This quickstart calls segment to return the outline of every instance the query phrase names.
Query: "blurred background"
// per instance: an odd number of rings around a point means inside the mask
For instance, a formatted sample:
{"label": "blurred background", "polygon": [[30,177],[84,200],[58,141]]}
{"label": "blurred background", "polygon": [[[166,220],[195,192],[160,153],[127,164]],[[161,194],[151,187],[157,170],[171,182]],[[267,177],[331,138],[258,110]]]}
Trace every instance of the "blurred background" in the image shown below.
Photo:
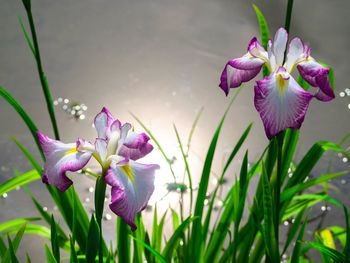
{"label": "blurred background", "polygon": [[[164,149],[169,158],[174,160],[174,171],[182,180],[184,168],[173,125],[177,128],[185,145],[193,122],[200,109],[204,108],[193,136],[189,157],[194,184],[198,185],[202,166],[210,141],[234,91],[227,97],[218,86],[221,73],[227,60],[244,55],[251,37],[260,35],[258,24],[252,3],[256,4],[265,16],[272,36],[279,27],[283,26],[287,1],[273,0],[258,1],[230,0],[80,0],[74,1],[32,0],[32,10],[37,31],[43,66],[53,96],[62,142],[74,142],[79,137],[93,141],[97,134],[92,125],[95,116],[105,105],[120,121],[133,123],[137,132],[143,131],[129,112],[135,114],[152,132]],[[312,49],[311,56],[333,67],[335,74],[336,99],[327,103],[312,100],[301,130],[299,144],[297,149],[299,158],[318,140],[327,140],[337,143],[350,131],[349,116],[350,112],[349,67],[350,54],[349,19],[350,2],[345,0],[317,0],[301,1],[295,0],[290,31],[291,37],[300,36]],[[53,138],[52,128],[46,109],[34,59],[24,37],[17,15],[21,17],[28,31],[27,19],[21,1],[0,1],[0,85],[12,94],[25,109],[42,132]],[[214,161],[212,179],[209,189],[215,187],[215,176],[221,172],[224,163],[240,136],[250,123],[255,122],[243,149],[249,148],[249,162],[256,161],[268,143],[260,118],[254,107],[253,98],[254,81],[250,81],[244,88],[228,114],[219,141]],[[39,153],[25,125],[6,101],[0,98],[0,184],[12,177],[14,168],[22,172],[33,169],[9,136],[14,135],[39,161]],[[160,210],[164,211],[169,207],[178,208],[180,194],[166,185],[174,180],[159,151],[155,149],[143,162],[152,162],[162,164],[156,176],[156,190],[149,207],[142,215],[148,226],[153,216],[152,207],[156,201]],[[2,196],[0,200],[0,223],[19,217],[39,216],[27,193],[21,188]],[[93,212],[94,179],[78,174],[70,174],[89,213]],[[43,239],[32,235],[23,239],[18,255],[24,260],[24,251],[28,251],[34,262],[40,262],[44,254]],[[350,207],[349,188],[349,174],[330,182],[330,196]],[[314,215],[333,209],[322,221],[322,225],[344,225],[343,213],[339,208],[320,205]],[[58,213],[54,205],[41,182],[30,183],[29,187],[50,213]],[[115,215],[109,211],[107,195],[104,229],[108,238],[114,239]],[[223,192],[231,185],[239,168],[244,151],[242,151],[227,174]],[[337,172],[349,169],[349,163],[345,156],[335,155],[332,171]],[[326,172],[330,155],[328,152],[310,176],[318,176]],[[88,168],[98,173],[98,166],[91,161]],[[255,193],[252,187],[250,197]]]}

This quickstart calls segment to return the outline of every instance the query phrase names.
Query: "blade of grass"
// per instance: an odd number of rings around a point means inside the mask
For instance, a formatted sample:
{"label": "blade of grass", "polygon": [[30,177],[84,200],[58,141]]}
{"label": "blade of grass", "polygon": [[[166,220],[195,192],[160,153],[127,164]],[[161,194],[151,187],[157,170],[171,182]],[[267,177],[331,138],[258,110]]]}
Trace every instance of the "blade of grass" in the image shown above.
{"label": "blade of grass", "polygon": [[117,252],[118,262],[129,263],[130,261],[130,252],[131,242],[129,232],[130,234],[130,228],[118,215],[117,220]]}
{"label": "blade of grass", "polygon": [[189,167],[187,160],[187,157],[185,153],[182,145],[181,140],[176,127],[174,123],[174,128],[176,135],[180,148],[185,165],[185,168],[187,172],[189,184],[190,192],[190,214],[192,210],[193,198],[193,189],[192,184],[191,175]]}
{"label": "blade of grass", "polygon": [[140,240],[130,235],[131,237],[132,238],[137,242],[143,246],[159,260],[160,260],[160,262],[164,263],[168,263],[168,262],[162,255],[147,244]]}
{"label": "blade of grass", "polygon": [[22,186],[26,184],[34,181],[41,178],[41,176],[36,170],[32,170],[28,172],[21,174],[16,170],[14,170],[15,177],[12,178],[0,185],[0,196],[11,191],[16,188]]}
{"label": "blade of grass", "polygon": [[60,263],[60,254],[59,243],[58,236],[57,232],[56,223],[54,219],[54,217],[52,214],[51,219],[51,244],[52,250],[54,257],[58,263],[59,261]]}
{"label": "blade of grass", "polygon": [[0,94],[14,109],[20,116],[25,123],[31,133],[33,138],[42,157],[45,161],[45,158],[38,139],[36,133],[38,130],[36,126],[29,116],[19,103],[15,100],[11,94],[7,92],[4,88],[0,86]]}
{"label": "blade of grass", "polygon": [[8,221],[4,223],[0,224],[0,232],[6,231],[7,230],[15,226],[22,225],[28,222],[38,221],[42,219],[43,218],[36,217],[32,217],[30,218],[20,218]]}
{"label": "blade of grass", "polygon": [[176,230],[166,244],[163,250],[162,254],[167,261],[171,262],[171,258],[179,243],[181,238],[184,236],[184,233],[189,226],[191,222],[198,220],[198,217],[188,217]]}
{"label": "blade of grass", "polygon": [[293,250],[291,259],[291,263],[298,263],[301,253],[301,242],[303,238],[305,230],[311,210],[310,210],[306,217],[305,218],[302,226],[300,230],[296,241]]}
{"label": "blade of grass", "polygon": [[57,263],[57,262],[53,254],[45,242],[45,251],[47,263]]}
{"label": "blade of grass", "polygon": [[199,186],[197,198],[195,206],[194,215],[199,217],[199,220],[196,220],[193,224],[190,244],[192,246],[190,250],[191,258],[197,258],[202,261],[202,243],[203,239],[202,232],[202,226],[201,224],[203,211],[204,201],[206,197],[206,194],[209,181],[210,174],[212,163],[218,139],[223,123],[230,108],[233,103],[244,86],[242,84],[235,94],[227,108],[214,135],[210,144],[204,164]]}
{"label": "blade of grass", "polygon": [[[11,263],[19,263],[19,261],[16,256],[15,253],[13,245],[11,240],[8,236],[9,252],[9,254],[11,259]],[[2,262],[6,262],[5,260]]]}
{"label": "blade of grass", "polygon": [[99,245],[100,233],[98,224],[95,219],[94,215],[91,216],[91,217],[88,236],[87,243],[87,245],[85,253],[86,257],[86,262],[89,263],[95,263],[95,259],[98,251]]}

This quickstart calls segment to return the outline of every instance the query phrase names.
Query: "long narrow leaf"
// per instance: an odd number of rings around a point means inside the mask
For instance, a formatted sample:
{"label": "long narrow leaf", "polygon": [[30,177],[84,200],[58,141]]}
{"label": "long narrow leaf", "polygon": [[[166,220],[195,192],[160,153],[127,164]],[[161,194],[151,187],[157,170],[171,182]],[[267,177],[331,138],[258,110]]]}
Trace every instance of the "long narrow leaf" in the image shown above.
{"label": "long narrow leaf", "polygon": [[15,175],[16,176],[12,178],[0,185],[0,195],[2,195],[5,193],[7,193],[18,187],[22,186],[28,183],[32,182],[41,178],[41,176],[36,170],[32,170],[28,172],[21,174],[18,171],[14,170]]}
{"label": "long narrow leaf", "polygon": [[135,241],[142,245],[151,253],[158,259],[163,263],[169,263],[160,253],[156,251],[151,247],[147,244],[140,240],[132,236],[131,236]]}
{"label": "long narrow leaf", "polygon": [[162,254],[166,260],[168,260],[170,263],[173,254],[177,247],[181,238],[184,234],[184,231],[188,228],[190,223],[194,221],[198,220],[198,217],[189,217],[178,227],[166,244],[166,245],[163,250]]}
{"label": "long narrow leaf", "polygon": [[7,92],[4,88],[0,86],[0,95],[13,107],[23,120],[27,126],[33,137],[35,141],[39,151],[40,152],[43,159],[45,159],[44,155],[43,153],[38,139],[36,133],[38,130],[34,123],[26,112],[19,103],[15,100],[11,94]]}
{"label": "long narrow leaf", "polygon": [[86,257],[86,262],[89,263],[95,263],[95,259],[98,251],[100,235],[99,232],[99,227],[96,221],[94,216],[92,215],[90,223],[88,237],[86,251],[85,253]]}
{"label": "long narrow leaf", "polygon": [[213,159],[218,139],[223,123],[230,108],[233,103],[244,86],[242,85],[237,91],[234,96],[226,110],[214,135],[210,144],[205,161],[199,186],[196,204],[195,205],[194,216],[198,216],[199,220],[194,222],[192,230],[191,241],[191,246],[192,246],[190,250],[192,258],[199,258],[199,260],[202,260],[201,249],[202,251],[202,225],[201,225],[204,203],[208,186],[211,169]]}
{"label": "long narrow leaf", "polygon": [[124,222],[119,216],[117,219],[117,252],[118,262],[129,263],[130,261],[130,252],[131,242],[129,232],[130,234],[130,229],[129,225]]}
{"label": "long narrow leaf", "polygon": [[[9,252],[11,260],[11,263],[19,263],[19,262],[15,254],[15,253],[11,239],[8,236]],[[5,263],[5,260],[4,261]]]}
{"label": "long narrow leaf", "polygon": [[60,263],[60,256],[59,241],[57,232],[56,223],[54,219],[54,217],[52,214],[51,219],[51,242],[52,250],[54,257],[58,263],[59,261]]}
{"label": "long narrow leaf", "polygon": [[47,263],[58,263],[55,258],[53,254],[45,242],[45,250]]}
{"label": "long narrow leaf", "polygon": [[303,239],[304,234],[305,230],[311,210],[310,210],[306,217],[305,218],[302,226],[300,230],[293,250],[291,259],[291,263],[295,263],[299,262],[299,260],[301,253],[301,242]]}
{"label": "long narrow leaf", "polygon": [[7,230],[15,226],[22,225],[25,223],[29,222],[38,221],[42,219],[38,217],[33,217],[31,218],[20,218],[5,222],[5,223],[0,224],[0,232],[6,231]]}

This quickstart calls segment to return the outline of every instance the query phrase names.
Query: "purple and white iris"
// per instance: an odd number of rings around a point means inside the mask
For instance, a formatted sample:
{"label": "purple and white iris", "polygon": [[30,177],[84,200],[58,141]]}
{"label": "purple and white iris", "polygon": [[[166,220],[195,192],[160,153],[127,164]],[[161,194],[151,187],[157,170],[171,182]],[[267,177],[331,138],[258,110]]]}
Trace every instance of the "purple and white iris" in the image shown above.
{"label": "purple and white iris", "polygon": [[66,171],[77,171],[83,168],[88,162],[92,156],[101,164],[103,170],[107,171],[105,177],[106,183],[112,187],[110,209],[130,225],[133,232],[136,228],[134,221],[135,216],[145,208],[154,190],[154,178],[155,170],[160,167],[155,164],[142,164],[135,161],[143,157],[153,150],[153,146],[147,142],[151,139],[144,133],[139,134],[132,131],[130,123],[121,124],[119,120],[115,120],[109,111],[104,107],[101,112],[96,116],[94,122],[98,137],[93,144],[80,138],[76,143],[65,144],[60,141],[54,140],[39,132],[37,134],[46,159],[44,167],[42,181],[50,185],[54,185],[62,192],[68,189],[73,182],[65,175]]}
{"label": "purple and white iris", "polygon": [[[255,93],[254,104],[262,119],[267,137],[271,139],[286,128],[299,129],[304,119],[310,100],[314,97],[322,101],[331,101],[335,96],[328,77],[329,69],[316,62],[310,55],[310,48],[303,43],[301,39],[297,37],[291,40],[288,46],[288,50],[285,63],[283,64],[285,51],[288,38],[288,33],[284,28],[280,28],[276,33],[273,42],[269,39],[267,52],[260,44],[255,37],[249,42],[248,51],[243,57],[228,61],[221,76],[221,82],[219,86],[227,95],[230,88],[235,88],[252,79],[259,73],[263,65],[266,65],[271,74],[258,82],[255,88]],[[304,90],[295,80],[290,74],[297,68],[301,76],[312,86],[318,88],[314,95]]]}

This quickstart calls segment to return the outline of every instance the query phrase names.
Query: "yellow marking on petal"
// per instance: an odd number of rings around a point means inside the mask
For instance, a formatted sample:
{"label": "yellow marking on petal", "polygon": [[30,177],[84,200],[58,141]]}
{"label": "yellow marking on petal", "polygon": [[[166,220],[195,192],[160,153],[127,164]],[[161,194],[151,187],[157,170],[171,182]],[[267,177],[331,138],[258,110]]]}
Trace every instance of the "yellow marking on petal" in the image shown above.
{"label": "yellow marking on petal", "polygon": [[76,148],[73,148],[71,149],[64,154],[66,157],[66,155],[73,154],[78,152]]}
{"label": "yellow marking on petal", "polygon": [[327,229],[323,230],[322,229],[321,234],[320,232],[323,242],[324,245],[330,248],[335,249],[335,246],[333,237],[331,231]]}
{"label": "yellow marking on petal", "polygon": [[132,171],[129,164],[120,167],[123,171],[128,177],[132,182],[134,184],[135,184],[134,177],[132,173]]}
{"label": "yellow marking on petal", "polygon": [[283,96],[285,89],[285,88],[287,84],[287,80],[283,79],[281,75],[279,73],[277,76],[277,84],[280,92],[281,100],[281,101],[283,100]]}

